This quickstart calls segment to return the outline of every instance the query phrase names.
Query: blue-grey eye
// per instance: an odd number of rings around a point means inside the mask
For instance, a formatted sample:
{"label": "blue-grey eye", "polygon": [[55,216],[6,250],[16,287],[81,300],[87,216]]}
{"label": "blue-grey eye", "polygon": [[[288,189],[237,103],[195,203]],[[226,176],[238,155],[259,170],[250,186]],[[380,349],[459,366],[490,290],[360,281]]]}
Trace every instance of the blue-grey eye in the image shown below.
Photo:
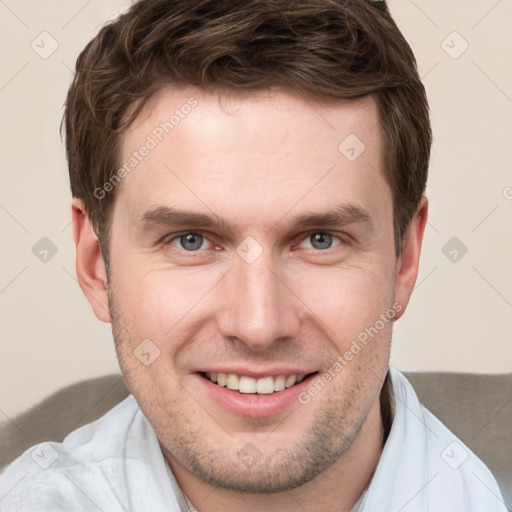
{"label": "blue-grey eye", "polygon": [[318,232],[310,235],[309,239],[313,248],[320,250],[327,249],[331,247],[333,238],[331,234],[322,232]]}
{"label": "blue-grey eye", "polygon": [[203,236],[199,234],[195,233],[189,233],[176,237],[180,242],[182,248],[188,251],[194,251],[198,249],[202,246],[203,242]]}

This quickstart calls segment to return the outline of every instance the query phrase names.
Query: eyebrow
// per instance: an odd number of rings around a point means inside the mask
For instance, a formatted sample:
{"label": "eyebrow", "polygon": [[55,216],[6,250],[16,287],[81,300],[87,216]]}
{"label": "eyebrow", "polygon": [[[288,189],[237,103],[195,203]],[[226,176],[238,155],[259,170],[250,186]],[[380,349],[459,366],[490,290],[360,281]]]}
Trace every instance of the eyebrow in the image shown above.
{"label": "eyebrow", "polygon": [[[209,228],[234,234],[237,228],[226,220],[214,214],[210,215],[163,206],[157,206],[137,217],[135,222],[136,226],[145,231],[155,230],[161,228],[175,228],[179,226],[185,226],[193,228]],[[355,223],[372,223],[372,219],[368,212],[359,205],[351,204],[344,204],[322,213],[304,213],[293,218],[291,222],[291,228],[295,230],[311,227],[334,226],[344,226]],[[281,219],[274,226],[280,223]]]}

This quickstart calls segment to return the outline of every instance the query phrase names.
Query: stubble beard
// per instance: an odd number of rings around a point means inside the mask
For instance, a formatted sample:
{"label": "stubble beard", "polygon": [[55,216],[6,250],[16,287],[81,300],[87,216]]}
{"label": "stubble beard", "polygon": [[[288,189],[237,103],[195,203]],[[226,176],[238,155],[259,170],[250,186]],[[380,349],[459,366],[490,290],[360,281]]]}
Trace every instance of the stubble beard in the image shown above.
{"label": "stubble beard", "polygon": [[[376,374],[369,378],[367,369],[363,364],[348,381],[338,376],[313,400],[320,399],[324,401],[309,425],[291,447],[283,447],[283,441],[287,441],[286,432],[274,425],[266,430],[257,427],[257,421],[252,423],[251,432],[229,433],[229,428],[224,428],[212,417],[210,422],[195,418],[199,414],[204,414],[204,409],[193,402],[185,409],[183,400],[176,396],[159,397],[136,377],[145,369],[134,364],[133,349],[127,324],[116,304],[111,286],[108,295],[112,329],[116,350],[125,383],[153,428],[159,440],[164,456],[176,475],[184,469],[200,480],[213,487],[246,494],[270,494],[292,490],[305,484],[324,472],[349,450],[367,418],[373,404],[379,394],[369,383],[371,379],[376,379]],[[211,428],[226,440],[217,445],[212,439]],[[383,339],[378,343],[389,343],[391,339],[391,327],[386,334],[389,340]],[[302,412],[299,408],[293,416],[300,422]],[[379,373],[382,368],[375,368]],[[306,406],[297,404],[298,408]]]}

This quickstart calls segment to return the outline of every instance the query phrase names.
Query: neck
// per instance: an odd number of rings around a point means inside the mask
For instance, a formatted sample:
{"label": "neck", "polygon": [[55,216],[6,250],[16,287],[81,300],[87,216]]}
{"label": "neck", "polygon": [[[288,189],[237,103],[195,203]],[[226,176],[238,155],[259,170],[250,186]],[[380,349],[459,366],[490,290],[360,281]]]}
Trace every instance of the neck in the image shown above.
{"label": "neck", "polygon": [[[379,461],[389,428],[390,411],[388,411],[390,392],[387,380],[383,387],[380,399],[376,400],[368,416],[351,446],[337,461],[319,476],[300,487],[286,492],[270,494],[243,494],[215,488],[198,479],[184,468],[163,448],[164,453],[180,487],[189,500],[199,512],[228,512],[241,510],[252,512],[275,510],[282,512],[294,512],[298,509],[303,509],[309,512],[318,512],[328,510],[336,510],[340,512],[350,512],[370,482]],[[387,410],[382,410],[382,405]]]}

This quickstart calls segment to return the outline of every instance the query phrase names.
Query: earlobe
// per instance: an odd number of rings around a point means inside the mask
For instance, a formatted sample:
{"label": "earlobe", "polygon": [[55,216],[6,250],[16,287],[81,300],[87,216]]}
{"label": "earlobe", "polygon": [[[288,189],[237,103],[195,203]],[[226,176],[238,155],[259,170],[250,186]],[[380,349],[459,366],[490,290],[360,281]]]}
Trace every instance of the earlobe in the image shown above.
{"label": "earlobe", "polygon": [[426,197],[422,197],[419,206],[411,220],[404,238],[403,248],[400,256],[397,260],[395,278],[395,301],[402,306],[395,319],[400,318],[405,311],[416,282],[423,237],[428,214],[428,201]]}
{"label": "earlobe", "polygon": [[92,228],[83,203],[81,200],[75,199],[72,204],[73,236],[76,249],[76,270],[78,281],[83,292],[90,304],[97,318],[106,323],[110,323],[110,316],[108,304],[107,276],[99,241]]}

